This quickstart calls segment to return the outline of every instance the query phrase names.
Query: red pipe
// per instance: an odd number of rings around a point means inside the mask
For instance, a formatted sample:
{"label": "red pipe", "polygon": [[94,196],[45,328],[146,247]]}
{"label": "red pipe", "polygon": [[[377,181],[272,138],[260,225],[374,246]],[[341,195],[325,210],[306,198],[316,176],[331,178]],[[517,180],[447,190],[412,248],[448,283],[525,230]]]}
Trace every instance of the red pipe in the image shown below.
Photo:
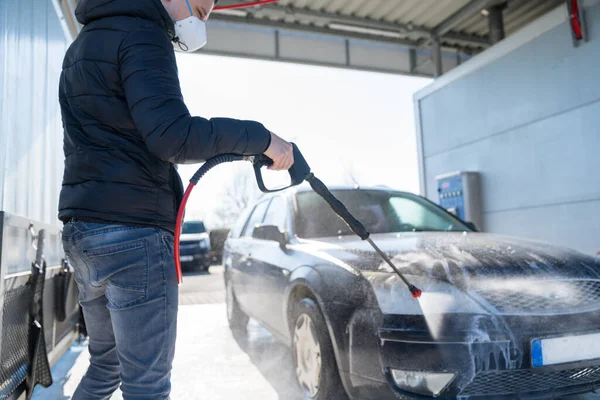
{"label": "red pipe", "polygon": [[176,267],[176,272],[177,276],[178,284],[182,284],[182,273],[180,261],[180,237],[182,228],[183,218],[187,201],[195,184],[190,182],[185,192],[180,206],[178,212],[176,226],[175,230],[174,247],[174,256]]}
{"label": "red pipe", "polygon": [[259,1],[254,1],[247,3],[228,5],[218,6],[213,8],[213,11],[225,10],[232,9],[236,9],[254,6],[278,2],[280,0],[257,0]]}

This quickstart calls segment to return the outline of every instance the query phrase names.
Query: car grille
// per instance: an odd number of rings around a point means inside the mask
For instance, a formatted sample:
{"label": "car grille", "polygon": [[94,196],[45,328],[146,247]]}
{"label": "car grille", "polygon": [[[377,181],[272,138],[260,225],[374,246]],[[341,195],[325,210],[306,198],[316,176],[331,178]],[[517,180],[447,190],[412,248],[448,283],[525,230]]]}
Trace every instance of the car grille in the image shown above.
{"label": "car grille", "polygon": [[562,281],[539,281],[531,283],[536,287],[536,291],[499,289],[491,288],[477,288],[476,293],[482,297],[500,312],[505,314],[516,313],[556,312],[593,307],[600,307],[600,281],[594,280],[566,280]]}
{"label": "car grille", "polygon": [[600,367],[589,367],[542,373],[538,373],[531,370],[510,370],[504,371],[484,372],[477,374],[471,383],[461,392],[461,396],[494,395],[506,395],[563,389],[567,389],[572,386],[595,384],[594,385],[600,386]]}

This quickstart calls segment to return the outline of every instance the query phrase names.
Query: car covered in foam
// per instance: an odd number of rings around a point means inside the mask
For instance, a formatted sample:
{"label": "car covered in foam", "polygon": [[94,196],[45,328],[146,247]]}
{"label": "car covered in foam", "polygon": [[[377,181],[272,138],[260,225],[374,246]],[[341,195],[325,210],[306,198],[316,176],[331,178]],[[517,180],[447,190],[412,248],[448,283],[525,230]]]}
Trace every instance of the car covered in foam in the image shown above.
{"label": "car covered in foam", "polygon": [[305,187],[262,197],[241,216],[226,241],[224,255],[224,276],[227,294],[227,315],[232,330],[242,330],[251,316],[292,349],[295,373],[306,399],[461,398],[484,399],[543,398],[590,391],[600,386],[600,260],[596,257],[537,241],[478,232],[466,223],[426,199],[413,194],[381,188],[335,188],[331,191],[369,231],[374,242],[382,249],[410,282],[424,291],[420,299],[413,298],[403,282],[366,242],[360,240],[317,194]]}

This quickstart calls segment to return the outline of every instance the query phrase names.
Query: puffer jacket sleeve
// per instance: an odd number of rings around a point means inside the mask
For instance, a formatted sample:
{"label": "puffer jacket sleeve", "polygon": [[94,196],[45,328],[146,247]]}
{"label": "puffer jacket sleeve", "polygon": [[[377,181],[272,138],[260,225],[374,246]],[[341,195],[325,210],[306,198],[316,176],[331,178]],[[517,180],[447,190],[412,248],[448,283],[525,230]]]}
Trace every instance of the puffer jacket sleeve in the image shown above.
{"label": "puffer jacket sleeve", "polygon": [[191,116],[184,102],[180,87],[174,51],[168,37],[158,29],[145,29],[128,33],[121,44],[119,51],[119,67],[123,89],[132,118],[149,151],[158,158],[174,163],[183,164],[200,162],[216,155],[227,153],[244,154],[262,154],[267,148],[270,142],[270,132],[259,122],[222,118],[207,119]]}

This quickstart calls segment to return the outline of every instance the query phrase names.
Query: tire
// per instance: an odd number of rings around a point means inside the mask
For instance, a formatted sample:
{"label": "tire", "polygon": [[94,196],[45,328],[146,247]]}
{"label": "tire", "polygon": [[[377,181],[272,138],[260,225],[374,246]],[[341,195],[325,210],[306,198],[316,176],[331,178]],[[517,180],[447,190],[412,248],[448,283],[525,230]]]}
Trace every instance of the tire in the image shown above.
{"label": "tire", "polygon": [[192,270],[195,272],[200,272],[204,271],[204,265],[200,262],[195,262]]}
{"label": "tire", "polygon": [[[347,400],[348,398],[341,381],[330,337],[325,319],[315,301],[305,297],[295,305],[291,317],[292,350],[293,366],[297,381],[302,391],[304,400]],[[317,341],[317,345],[310,343],[313,338]],[[304,357],[304,361],[298,361]]]}
{"label": "tire", "polygon": [[229,278],[226,278],[225,282],[226,290],[226,305],[227,317],[229,325],[231,330],[235,332],[245,332],[249,319],[249,318],[240,308],[234,293],[232,284]]}

